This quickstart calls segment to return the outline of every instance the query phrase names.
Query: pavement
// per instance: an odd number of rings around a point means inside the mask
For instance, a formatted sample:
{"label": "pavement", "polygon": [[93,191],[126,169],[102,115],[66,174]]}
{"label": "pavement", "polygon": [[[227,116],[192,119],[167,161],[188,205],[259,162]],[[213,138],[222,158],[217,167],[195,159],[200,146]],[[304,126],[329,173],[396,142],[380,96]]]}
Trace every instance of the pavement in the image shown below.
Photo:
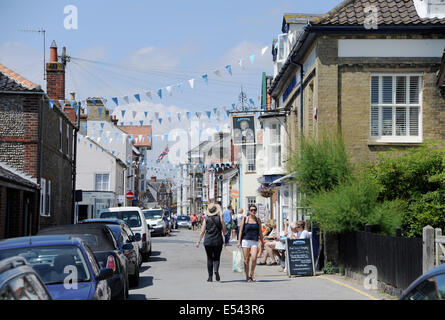
{"label": "pavement", "polygon": [[232,271],[232,252],[237,249],[235,242],[231,242],[230,246],[223,248],[221,259],[220,271],[221,281],[207,282],[206,254],[203,245],[196,249],[195,245],[200,232],[183,229],[179,230],[173,230],[171,237],[153,237],[153,254],[147,263],[142,266],[140,285],[136,288],[130,289],[130,299],[137,300],[278,300],[390,300],[395,298],[375,290],[366,290],[363,285],[351,279],[342,276],[318,274],[312,277],[290,277],[281,271],[281,266],[271,266],[263,265],[257,266],[255,271],[257,282],[246,283],[244,273],[236,273]]}

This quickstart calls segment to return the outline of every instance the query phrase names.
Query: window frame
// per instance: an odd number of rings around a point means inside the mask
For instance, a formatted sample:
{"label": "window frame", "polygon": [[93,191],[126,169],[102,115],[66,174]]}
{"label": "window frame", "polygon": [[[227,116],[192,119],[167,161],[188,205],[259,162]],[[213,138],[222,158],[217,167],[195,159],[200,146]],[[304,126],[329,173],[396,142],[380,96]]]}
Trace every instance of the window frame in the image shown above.
{"label": "window frame", "polygon": [[[283,161],[283,154],[282,145],[283,147],[282,138],[282,130],[280,121],[271,121],[268,125],[268,142],[267,146],[268,168],[271,169],[281,169]],[[278,160],[278,164],[274,162],[276,156],[274,152],[275,148],[279,148]],[[276,129],[272,129],[273,124],[277,126]],[[272,139],[272,133],[276,138],[278,135],[278,138]]]}
{"label": "window frame", "polygon": [[[371,142],[382,143],[423,143],[423,127],[422,122],[423,116],[423,79],[424,75],[421,73],[370,73],[369,103],[369,139]],[[397,108],[404,108],[407,126],[404,128],[408,133],[410,121],[410,115],[409,110],[414,107],[418,107],[418,135],[397,135],[397,115],[396,117]],[[392,117],[391,119],[392,135],[383,135],[383,107],[392,107]],[[392,77],[392,103],[383,103],[383,77]],[[410,103],[410,84],[411,77],[419,77],[419,90],[418,103]],[[405,103],[397,103],[397,77],[405,77],[406,81],[405,87],[406,89],[405,95],[406,95]],[[372,81],[373,77],[378,77],[378,103],[373,103],[372,98],[373,90]],[[378,135],[372,135],[373,131],[373,108],[377,106],[378,122]]]}
{"label": "window frame", "polygon": [[[99,172],[94,174],[94,181],[95,191],[110,191],[110,173],[108,172]],[[104,185],[103,178],[106,174],[108,177],[107,189],[103,189],[103,183]],[[97,188],[98,184],[98,176],[101,176],[100,187],[101,188]]]}

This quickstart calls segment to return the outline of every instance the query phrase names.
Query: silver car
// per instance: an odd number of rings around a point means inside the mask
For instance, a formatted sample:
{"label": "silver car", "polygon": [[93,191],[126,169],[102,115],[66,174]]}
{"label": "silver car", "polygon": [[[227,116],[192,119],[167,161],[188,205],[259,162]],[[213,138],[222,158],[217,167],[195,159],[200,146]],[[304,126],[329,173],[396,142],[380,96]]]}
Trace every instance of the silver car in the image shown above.
{"label": "silver car", "polygon": [[178,215],[176,221],[177,219],[177,222],[178,228],[182,228],[187,227],[185,228],[191,229],[192,227],[191,221],[189,216],[182,215]]}

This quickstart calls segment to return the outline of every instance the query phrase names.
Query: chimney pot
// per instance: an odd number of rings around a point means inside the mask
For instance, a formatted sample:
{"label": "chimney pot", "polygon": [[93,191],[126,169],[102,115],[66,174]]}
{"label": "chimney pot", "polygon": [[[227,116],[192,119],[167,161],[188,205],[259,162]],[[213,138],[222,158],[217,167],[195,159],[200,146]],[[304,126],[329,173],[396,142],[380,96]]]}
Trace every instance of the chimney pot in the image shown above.
{"label": "chimney pot", "polygon": [[53,40],[51,44],[50,51],[50,62],[56,62],[58,61],[57,52],[57,46],[55,40]]}

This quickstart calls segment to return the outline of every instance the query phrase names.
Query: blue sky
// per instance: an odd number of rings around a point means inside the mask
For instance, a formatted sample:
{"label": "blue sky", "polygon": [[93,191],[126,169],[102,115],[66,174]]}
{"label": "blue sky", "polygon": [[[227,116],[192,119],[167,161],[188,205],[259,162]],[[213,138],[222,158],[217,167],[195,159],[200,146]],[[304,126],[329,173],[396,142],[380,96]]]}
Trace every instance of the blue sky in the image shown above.
{"label": "blue sky", "polygon": [[[144,111],[170,112],[174,120],[177,112],[203,112],[202,120],[208,120],[204,112],[225,106],[230,109],[233,103],[237,103],[241,86],[257,107],[261,89],[261,73],[273,74],[271,43],[280,33],[284,13],[326,13],[342,1],[336,0],[291,1],[287,0],[233,0],[217,1],[211,0],[165,1],[129,0],[123,1],[88,0],[0,1],[0,62],[28,79],[45,87],[43,79],[42,37],[36,33],[25,33],[17,30],[45,28],[46,32],[46,54],[48,62],[50,41],[55,40],[59,48],[59,54],[64,45],[73,59],[67,65],[66,82],[66,99],[70,91],[75,91],[77,99],[84,99],[90,96],[99,96],[109,99],[107,106],[114,109],[114,114],[119,117],[123,109],[128,111],[123,121],[138,124]],[[78,30],[68,30],[64,28],[64,7],[72,4],[78,8]],[[152,120],[154,134],[163,134],[176,127],[182,127],[187,124],[166,121],[165,116],[162,124]],[[223,125],[223,117],[204,122],[200,127]],[[157,155],[166,145],[155,141]],[[133,96],[136,92],[141,94],[142,102],[138,104]],[[156,91],[163,87],[163,100],[156,97]],[[110,97],[119,97],[121,102],[117,108]],[[125,94],[130,97],[130,105],[122,105]],[[225,67],[230,63],[234,75],[229,75]],[[195,79],[195,87],[191,90],[188,79]],[[153,100],[148,99],[144,93],[152,90]],[[166,86],[173,86],[171,97],[165,90]],[[208,86],[200,77],[208,73]],[[133,119],[131,110],[137,110],[141,113]],[[256,55],[253,65],[249,59],[251,53]],[[220,70],[223,77],[216,77],[214,70]],[[182,82],[184,89],[182,93],[176,85]],[[266,46],[270,47],[262,57],[261,50]],[[244,70],[238,66],[239,59],[243,60]],[[154,119],[152,112],[148,118]]]}

